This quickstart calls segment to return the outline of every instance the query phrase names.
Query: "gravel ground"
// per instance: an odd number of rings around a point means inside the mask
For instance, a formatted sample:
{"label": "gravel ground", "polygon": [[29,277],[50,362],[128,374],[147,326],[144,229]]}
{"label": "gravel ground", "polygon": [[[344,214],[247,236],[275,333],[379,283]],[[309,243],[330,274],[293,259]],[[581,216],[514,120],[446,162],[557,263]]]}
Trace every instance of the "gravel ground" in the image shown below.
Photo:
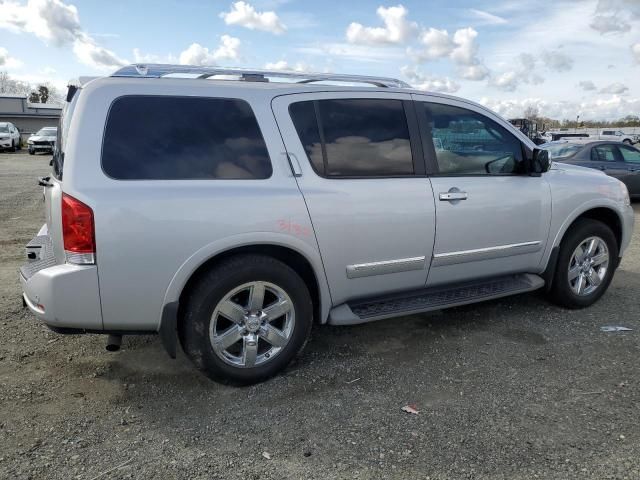
{"label": "gravel ground", "polygon": [[[553,306],[536,294],[354,327],[317,327],[303,355],[283,374],[261,385],[243,388],[226,387],[207,380],[180,353],[177,361],[168,358],[156,337],[126,337],[120,353],[105,352],[105,336],[61,336],[47,330],[22,308],[17,269],[23,261],[23,247],[43,222],[42,195],[35,178],[47,174],[49,156],[0,153],[0,478],[10,479],[285,479],[369,478],[492,479],[640,479],[640,391],[639,344],[640,242],[637,234],[608,292],[598,304],[584,311],[567,311]],[[608,323],[635,329],[626,333],[602,333],[599,328]],[[406,404],[416,404],[418,416],[400,411]]]}

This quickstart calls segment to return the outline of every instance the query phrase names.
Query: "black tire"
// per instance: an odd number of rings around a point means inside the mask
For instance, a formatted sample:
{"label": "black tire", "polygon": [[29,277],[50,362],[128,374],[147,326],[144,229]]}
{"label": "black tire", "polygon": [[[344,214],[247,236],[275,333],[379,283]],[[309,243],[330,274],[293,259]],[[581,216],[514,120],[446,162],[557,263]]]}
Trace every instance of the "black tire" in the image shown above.
{"label": "black tire", "polygon": [[[578,309],[588,307],[597,301],[606,291],[611,281],[618,262],[618,246],[617,241],[611,229],[605,224],[599,221],[591,219],[579,219],[566,234],[561,243],[555,272],[551,289],[549,293],[552,301],[561,306],[572,309]],[[599,285],[591,294],[579,295],[572,290],[569,280],[569,268],[574,251],[589,237],[598,237],[604,241],[608,250],[609,260],[606,272]]]}
{"label": "black tire", "polygon": [[623,143],[624,143],[628,145],[632,145],[632,141],[630,140],[625,139],[624,141],[623,139]]}
{"label": "black tire", "polygon": [[34,155],[35,153],[36,152],[32,149],[30,148],[28,149],[29,155]]}
{"label": "black tire", "polygon": [[15,152],[17,151],[17,146],[16,148],[15,142],[16,141],[12,140],[12,144],[10,150],[10,151]]}
{"label": "black tire", "polygon": [[[282,262],[269,256],[246,254],[229,258],[200,276],[187,294],[183,307],[181,303],[178,331],[182,348],[197,368],[210,378],[219,382],[243,385],[258,383],[273,376],[285,368],[302,349],[309,338],[313,321],[313,307],[311,297],[305,283],[294,270]],[[213,313],[219,303],[232,291],[242,285],[256,281],[267,282],[277,286],[285,292],[291,300],[294,310],[293,329],[290,334],[288,342],[280,351],[265,363],[248,368],[232,365],[224,361],[214,350],[210,337],[210,329]]]}

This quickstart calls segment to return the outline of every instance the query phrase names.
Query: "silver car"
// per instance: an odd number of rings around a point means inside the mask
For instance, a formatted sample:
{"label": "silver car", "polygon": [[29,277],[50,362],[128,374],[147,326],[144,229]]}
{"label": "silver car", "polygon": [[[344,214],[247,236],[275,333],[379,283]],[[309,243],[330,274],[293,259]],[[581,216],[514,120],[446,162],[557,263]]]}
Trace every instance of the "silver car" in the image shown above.
{"label": "silver car", "polygon": [[158,333],[169,354],[175,358],[178,342],[199,370],[214,379],[239,383],[259,382],[282,370],[307,342],[313,324],[350,325],[544,289],[552,301],[569,308],[588,307],[604,294],[631,238],[634,216],[624,184],[595,170],[550,162],[547,154],[504,119],[476,103],[445,95],[414,90],[395,79],[341,75],[270,72],[164,65],[137,65],[122,68],[111,76],[71,87],[61,121],[51,176],[43,179],[47,223],[27,246],[28,261],[20,271],[25,303],[41,321],[60,333],[110,333],[109,348],[117,349],[121,335]]}

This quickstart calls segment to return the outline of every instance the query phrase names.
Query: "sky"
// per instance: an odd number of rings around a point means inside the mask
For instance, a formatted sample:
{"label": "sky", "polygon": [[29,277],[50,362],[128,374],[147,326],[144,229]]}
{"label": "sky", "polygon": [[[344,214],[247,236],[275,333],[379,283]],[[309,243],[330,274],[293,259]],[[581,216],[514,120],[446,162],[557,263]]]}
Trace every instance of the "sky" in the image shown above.
{"label": "sky", "polygon": [[106,75],[125,64],[155,62],[376,75],[400,78],[420,89],[453,94],[482,103],[508,117],[519,117],[527,106],[537,106],[541,114],[550,118],[615,119],[628,115],[640,115],[640,0],[472,0],[379,2],[325,0],[319,1],[283,0],[216,1],[212,0],[108,0],[0,0],[0,70],[29,83],[48,81],[63,91],[69,79],[85,75]]}

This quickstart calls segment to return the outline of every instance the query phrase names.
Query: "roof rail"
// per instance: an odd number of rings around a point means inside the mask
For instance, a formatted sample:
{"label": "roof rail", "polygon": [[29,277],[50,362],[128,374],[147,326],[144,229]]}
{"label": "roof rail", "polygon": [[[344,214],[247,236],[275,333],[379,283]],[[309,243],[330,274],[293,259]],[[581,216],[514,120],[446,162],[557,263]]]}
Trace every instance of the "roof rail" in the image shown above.
{"label": "roof rail", "polygon": [[152,78],[159,78],[169,75],[194,75],[198,78],[204,79],[220,75],[230,76],[239,76],[241,80],[263,82],[268,81],[268,77],[289,79],[301,83],[309,83],[327,81],[335,82],[364,83],[386,88],[411,88],[408,84],[398,79],[381,77],[324,73],[309,73],[282,71],[256,70],[236,68],[159,64],[132,64],[121,68],[110,76],[115,77]]}

